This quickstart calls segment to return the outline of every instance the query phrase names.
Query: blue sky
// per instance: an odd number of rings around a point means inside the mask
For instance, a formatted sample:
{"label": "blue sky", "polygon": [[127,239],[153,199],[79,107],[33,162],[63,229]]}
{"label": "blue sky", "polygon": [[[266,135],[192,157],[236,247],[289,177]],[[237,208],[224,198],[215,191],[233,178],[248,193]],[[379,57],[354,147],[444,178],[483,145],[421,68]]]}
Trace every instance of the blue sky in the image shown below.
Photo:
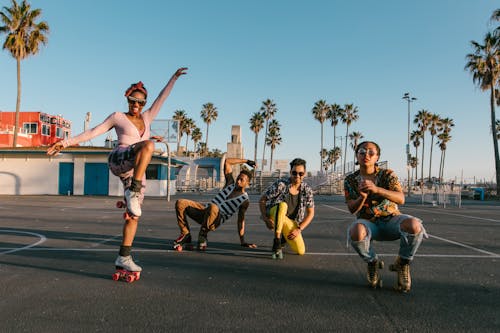
{"label": "blue sky", "polygon": [[[231,125],[241,125],[245,155],[253,159],[254,134],[249,130],[249,119],[266,98],[273,99],[279,109],[276,118],[281,124],[283,143],[275,150],[274,159],[306,158],[309,170],[319,170],[320,124],[312,117],[311,108],[320,99],[339,104],[353,103],[359,110],[359,120],[350,126],[350,131],[360,131],[366,139],[378,142],[382,149],[381,160],[386,160],[402,179],[406,178],[407,104],[401,98],[406,91],[419,99],[412,104],[412,117],[421,108],[454,119],[455,125],[447,152],[445,178],[460,180],[462,172],[466,181],[477,179],[493,180],[495,171],[489,116],[489,97],[473,85],[470,74],[464,70],[465,56],[472,51],[470,40],[481,41],[491,27],[490,16],[500,3],[491,0],[351,1],[218,0],[98,1],[31,0],[32,6],[43,10],[43,18],[50,26],[49,44],[37,55],[22,62],[22,110],[60,114],[73,122],[73,133],[78,134],[83,128],[85,113],[92,112],[92,127],[114,111],[127,111],[123,93],[130,83],[142,80],[154,98],[177,67],[189,66],[189,74],[179,79],[158,118],[171,118],[175,110],[183,108],[205,133],[206,127],[199,116],[203,103],[212,102],[218,108],[219,118],[209,129],[209,147],[225,151],[231,134]],[[0,55],[0,111],[16,110],[16,61],[4,50]],[[330,149],[333,145],[333,128],[325,123],[324,147]],[[439,151],[436,147],[433,162],[433,175],[437,175]],[[263,134],[259,138],[258,158],[262,155]],[[345,125],[339,125],[336,134],[345,136]],[[10,6],[10,1],[0,0],[0,6]],[[352,152],[348,151],[347,161],[352,160]],[[92,141],[100,144],[104,137]],[[427,161],[423,169],[428,173]]]}

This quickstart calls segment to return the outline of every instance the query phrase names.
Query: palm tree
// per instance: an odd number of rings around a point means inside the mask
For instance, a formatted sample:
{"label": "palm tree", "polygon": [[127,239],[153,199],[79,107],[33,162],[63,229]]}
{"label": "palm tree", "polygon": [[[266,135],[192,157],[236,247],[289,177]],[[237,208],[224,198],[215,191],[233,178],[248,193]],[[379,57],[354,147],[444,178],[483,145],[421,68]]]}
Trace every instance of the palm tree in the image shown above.
{"label": "palm tree", "polygon": [[268,136],[269,130],[269,121],[274,118],[275,115],[278,110],[277,109],[276,104],[270,99],[266,99],[268,100],[263,101],[260,110],[265,120],[265,128],[264,137],[265,137],[263,149],[262,166],[262,171],[264,167],[265,155],[266,141]]}
{"label": "palm tree", "polygon": [[205,144],[205,149],[208,154],[208,142],[209,126],[212,122],[216,120],[218,116],[218,112],[216,107],[211,102],[204,104],[200,113],[201,117],[203,120],[207,125],[206,137]]}
{"label": "palm tree", "polygon": [[[336,127],[341,119],[342,119],[342,115],[344,111],[339,104],[333,104],[330,106],[330,110],[328,115],[328,119],[330,119],[330,123],[334,130],[334,143],[333,145],[334,149],[337,148],[336,141],[337,136],[336,135]],[[333,169],[336,169],[336,159],[333,164]]]}
{"label": "palm tree", "polygon": [[[421,131],[417,130],[411,132],[410,138],[415,148],[415,157],[417,160],[418,161],[417,157],[418,155],[418,148],[420,145],[420,139],[422,138],[422,134]],[[415,169],[415,180],[418,180],[418,170],[416,166]]]}
{"label": "palm tree", "polygon": [[328,159],[331,166],[332,164],[332,171],[333,173],[335,168],[334,165],[335,165],[337,160],[341,157],[342,153],[341,148],[339,147],[334,147],[334,148],[328,151]]}
{"label": "palm tree", "polygon": [[[349,138],[351,141],[351,147],[355,153],[359,142],[364,137],[361,132],[357,132],[355,131],[349,134]],[[355,163],[356,157],[354,152],[354,156],[353,163]]]}
{"label": "palm tree", "polygon": [[[415,180],[417,180],[417,176],[416,173],[418,165],[418,158],[415,156],[411,156],[409,161],[410,165],[411,169],[412,167],[412,173],[414,169],[415,171]],[[412,180],[413,178],[413,174],[411,178]]]}
{"label": "palm tree", "polygon": [[470,41],[473,48],[473,53],[466,55],[467,62],[465,68],[472,74],[473,82],[479,86],[482,91],[490,90],[490,114],[495,161],[496,179],[496,191],[500,194],[500,157],[498,147],[497,131],[495,124],[496,120],[495,109],[495,86],[499,83],[500,73],[500,34],[493,35],[492,33],[487,33],[484,40],[484,45],[474,41]]}
{"label": "palm tree", "polygon": [[425,134],[428,128],[430,121],[430,116],[431,116],[430,112],[424,109],[422,109],[415,115],[414,122],[417,126],[421,134],[422,143],[422,147],[421,172],[421,185],[422,187],[424,183],[423,181],[424,177],[423,176],[424,158],[425,146]]}
{"label": "palm tree", "polygon": [[185,153],[187,156],[188,150],[188,141],[193,129],[196,128],[195,121],[191,118],[186,118],[184,122],[183,123],[183,127],[182,129],[185,134],[186,132],[186,140]]}
{"label": "palm tree", "polygon": [[177,152],[179,152],[180,146],[180,142],[181,142],[184,131],[184,121],[186,120],[187,116],[186,112],[183,110],[176,110],[172,118],[177,121],[178,121],[178,125],[179,139],[177,143]]}
{"label": "palm tree", "polygon": [[451,135],[450,137],[449,132],[443,132],[437,135],[438,140],[437,144],[440,148],[441,152],[440,166],[439,173],[439,179],[441,183],[443,177],[444,171],[444,163],[447,145],[447,144],[451,139]]}
{"label": "palm tree", "polygon": [[191,138],[193,142],[193,151],[195,152],[197,151],[196,147],[198,143],[202,138],[202,133],[200,129],[201,128],[196,127],[192,129]]}
{"label": "palm tree", "polygon": [[441,150],[441,157],[439,173],[439,178],[441,182],[443,177],[444,171],[444,161],[446,152],[447,144],[451,139],[450,133],[453,126],[455,126],[453,119],[449,118],[445,118],[440,120],[440,127],[437,129],[441,132],[438,135],[439,142],[437,143]]}
{"label": "palm tree", "polygon": [[347,139],[349,131],[349,127],[351,123],[355,121],[359,118],[358,113],[358,108],[356,107],[352,104],[345,104],[343,111],[344,109],[344,111],[342,115],[342,122],[347,125],[346,126],[346,133],[345,148],[344,153],[343,170],[343,174],[345,174],[347,153]]}
{"label": "palm tree", "polygon": [[441,118],[436,114],[431,114],[430,116],[428,130],[431,135],[430,153],[429,164],[429,175],[428,177],[430,181],[431,177],[432,156],[434,141],[434,136],[437,134],[438,130],[441,126]]}
{"label": "palm tree", "polygon": [[[330,111],[330,105],[325,102],[327,101],[323,100],[318,100],[314,105],[312,109],[312,113],[315,119],[319,121],[321,125],[321,151],[323,151],[323,137],[324,139],[323,130],[323,124],[326,119],[327,119],[329,111]],[[323,162],[324,157],[326,157],[326,154],[325,156],[321,156],[320,167],[320,172],[322,172]]]}
{"label": "palm tree", "polygon": [[31,10],[31,5],[24,0],[19,5],[16,0],[12,0],[11,7],[4,7],[0,13],[1,22],[5,25],[0,26],[0,34],[5,33],[7,36],[2,47],[11,53],[12,57],[16,59],[17,71],[17,89],[16,110],[13,143],[13,147],[17,147],[17,142],[19,126],[19,118],[21,98],[21,61],[31,55],[35,55],[39,52],[41,44],[45,45],[48,41],[49,25],[44,21],[37,23],[36,21],[41,17],[42,9],[35,9]]}
{"label": "palm tree", "polygon": [[500,120],[497,119],[496,122],[497,138],[497,140],[500,140]]}
{"label": "palm tree", "polygon": [[273,154],[275,149],[277,145],[281,144],[282,139],[280,133],[280,126],[279,122],[275,119],[273,119],[269,124],[269,130],[268,134],[266,138],[266,143],[271,149],[269,171],[271,171],[271,169],[273,158]]}
{"label": "palm tree", "polygon": [[260,112],[254,112],[252,116],[249,121],[250,125],[250,129],[255,133],[254,148],[254,161],[258,160],[257,159],[258,139],[258,135],[261,129],[263,128],[264,124],[264,117],[262,113]]}

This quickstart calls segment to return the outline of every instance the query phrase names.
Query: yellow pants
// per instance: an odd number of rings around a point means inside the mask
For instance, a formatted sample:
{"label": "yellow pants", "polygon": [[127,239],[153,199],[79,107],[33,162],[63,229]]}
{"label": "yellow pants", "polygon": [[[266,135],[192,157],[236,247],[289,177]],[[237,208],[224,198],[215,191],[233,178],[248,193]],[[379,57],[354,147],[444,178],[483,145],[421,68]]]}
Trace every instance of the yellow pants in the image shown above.
{"label": "yellow pants", "polygon": [[299,235],[292,240],[287,237],[293,230],[298,229],[297,223],[286,216],[288,207],[285,202],[282,202],[277,205],[273,206],[270,210],[269,216],[274,222],[275,234],[282,234],[293,251],[300,255],[305,255],[305,244],[301,233],[297,234]]}

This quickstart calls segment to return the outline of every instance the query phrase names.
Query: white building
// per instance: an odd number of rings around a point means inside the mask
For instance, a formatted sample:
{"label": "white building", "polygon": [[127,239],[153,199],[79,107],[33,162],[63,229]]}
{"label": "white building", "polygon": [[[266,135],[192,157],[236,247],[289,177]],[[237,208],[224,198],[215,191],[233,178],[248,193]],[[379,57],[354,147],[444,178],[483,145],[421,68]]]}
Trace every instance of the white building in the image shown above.
{"label": "white building", "polygon": [[[0,194],[9,195],[102,195],[119,196],[123,195],[123,187],[121,181],[108,170],[107,159],[111,149],[100,147],[67,147],[59,156],[51,157],[46,154],[47,147],[28,147],[26,148],[0,148]],[[152,160],[146,172],[147,183],[146,196],[167,196],[167,176],[168,164],[167,157],[155,155]],[[175,179],[179,170],[185,163],[171,157],[170,180],[170,195],[175,193]]]}

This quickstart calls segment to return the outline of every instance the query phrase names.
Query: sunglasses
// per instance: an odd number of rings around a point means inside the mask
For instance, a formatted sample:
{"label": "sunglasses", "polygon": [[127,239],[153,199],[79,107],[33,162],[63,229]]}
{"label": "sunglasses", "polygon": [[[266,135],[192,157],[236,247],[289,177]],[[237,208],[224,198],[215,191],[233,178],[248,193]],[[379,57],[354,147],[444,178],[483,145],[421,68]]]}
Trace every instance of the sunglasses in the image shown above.
{"label": "sunglasses", "polygon": [[358,150],[358,154],[362,155],[366,155],[366,154],[371,157],[377,155],[377,152],[374,150],[367,150],[363,148],[362,148]]}
{"label": "sunglasses", "polygon": [[292,171],[291,173],[293,176],[297,176],[302,177],[306,174],[303,172]]}
{"label": "sunglasses", "polygon": [[136,102],[141,106],[144,106],[146,103],[146,99],[142,99],[133,97],[131,96],[129,96],[127,97],[128,103],[133,104]]}

